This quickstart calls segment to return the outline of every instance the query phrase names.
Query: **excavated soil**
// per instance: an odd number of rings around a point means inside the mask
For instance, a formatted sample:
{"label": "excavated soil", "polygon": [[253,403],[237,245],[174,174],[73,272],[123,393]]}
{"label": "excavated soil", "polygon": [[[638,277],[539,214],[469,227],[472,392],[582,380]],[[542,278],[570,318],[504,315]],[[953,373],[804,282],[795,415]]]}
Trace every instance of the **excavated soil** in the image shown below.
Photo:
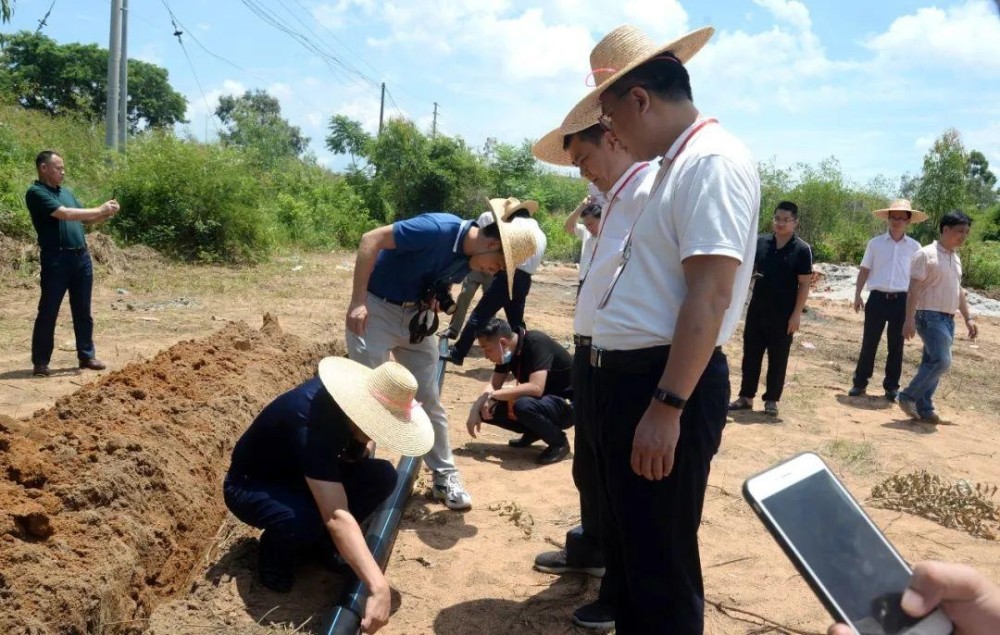
{"label": "excavated soil", "polygon": [[147,361],[130,364],[87,385],[25,421],[0,416],[0,634],[22,635],[142,632],[148,614],[157,603],[185,589],[226,516],[219,490],[232,445],[255,415],[274,396],[310,376],[322,355],[338,354],[331,345],[316,345],[283,333],[275,319],[265,315],[263,329],[253,330],[244,323],[232,323],[207,338],[178,343]]}

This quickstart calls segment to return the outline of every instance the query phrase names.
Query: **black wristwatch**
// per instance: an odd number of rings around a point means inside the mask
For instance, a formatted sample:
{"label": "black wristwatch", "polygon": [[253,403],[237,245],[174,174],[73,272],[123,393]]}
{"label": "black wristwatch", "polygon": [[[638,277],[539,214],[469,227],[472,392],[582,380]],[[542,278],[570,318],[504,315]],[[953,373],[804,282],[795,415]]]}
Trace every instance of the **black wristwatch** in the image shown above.
{"label": "black wristwatch", "polygon": [[678,410],[683,410],[686,404],[686,400],[672,392],[663,388],[657,387],[654,391],[652,398]]}

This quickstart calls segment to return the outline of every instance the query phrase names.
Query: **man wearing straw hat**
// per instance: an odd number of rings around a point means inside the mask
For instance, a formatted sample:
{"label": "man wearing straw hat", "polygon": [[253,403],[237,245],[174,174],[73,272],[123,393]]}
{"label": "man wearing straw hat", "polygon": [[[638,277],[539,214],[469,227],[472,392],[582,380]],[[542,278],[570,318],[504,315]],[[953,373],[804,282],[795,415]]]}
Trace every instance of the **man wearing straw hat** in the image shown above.
{"label": "man wearing straw hat", "polygon": [[898,403],[902,411],[915,420],[935,424],[941,422],[932,400],[940,379],[951,366],[954,335],[954,314],[959,311],[964,318],[970,340],[976,340],[978,328],[968,306],[966,291],[961,287],[962,267],[958,251],[966,241],[973,220],[961,211],[953,211],[944,215],[939,222],[939,239],[915,252],[911,262],[903,337],[908,340],[918,333],[923,343],[921,363],[908,386],[898,394]]}
{"label": "man wearing straw hat", "polygon": [[[905,234],[910,223],[924,222],[928,217],[924,212],[913,209],[909,200],[897,199],[887,208],[874,211],[874,216],[887,221],[888,231],[868,241],[856,281],[854,312],[864,309],[864,322],[862,344],[849,396],[856,397],[865,394],[868,382],[873,374],[876,353],[884,330],[888,327],[886,338],[888,348],[883,385],[885,398],[890,401],[896,401],[902,369],[904,341],[903,330],[906,314],[907,291],[909,284],[911,259],[921,246],[917,241]],[[867,305],[862,299],[862,290],[867,285],[869,292]]]}
{"label": "man wearing straw hat", "polygon": [[293,585],[296,560],[311,554],[330,563],[337,552],[370,590],[361,624],[364,632],[375,632],[389,620],[390,587],[367,546],[359,525],[394,490],[397,474],[389,461],[371,458],[374,443],[407,456],[420,456],[429,450],[435,438],[428,415],[415,400],[417,381],[410,372],[393,361],[372,370],[345,358],[327,357],[319,363],[318,376],[279,396],[261,411],[233,448],[231,465],[224,482],[224,499],[227,507],[239,520],[262,530],[257,566],[262,584],[275,591],[288,593]]}
{"label": "man wearing straw hat", "polygon": [[709,39],[714,29],[705,27],[660,47],[634,27],[622,26],[611,32],[594,47],[590,60],[597,88],[577,106],[584,109],[600,102],[601,119],[636,160],[661,159],[648,198],[628,234],[613,275],[597,307],[591,355],[595,412],[601,424],[596,442],[604,464],[610,514],[606,559],[609,567],[621,566],[625,576],[615,602],[616,628],[619,633],[701,634],[704,629],[704,595],[697,537],[711,461],[721,441],[730,393],[728,362],[720,347],[733,335],[748,288],[755,254],[761,186],[756,163],[746,147],[715,120],[701,116],[693,103],[686,63]]}
{"label": "man wearing straw hat", "polygon": [[449,438],[447,416],[442,406],[435,376],[439,356],[436,338],[431,337],[435,328],[426,322],[426,314],[434,315],[434,300],[427,306],[427,297],[434,298],[434,292],[461,280],[471,270],[492,273],[512,269],[535,252],[535,238],[528,228],[508,223],[495,223],[482,228],[474,221],[443,213],[428,213],[366,232],[360,241],[354,271],[352,296],[346,319],[346,338],[350,358],[373,368],[387,361],[390,355],[414,374],[418,383],[417,399],[427,412],[434,428],[434,444],[423,460],[433,473],[432,494],[450,509],[458,510],[471,508],[471,498],[462,484],[453,457]]}
{"label": "man wearing straw hat", "polygon": [[492,282],[488,285],[455,343],[444,358],[453,364],[461,365],[472,346],[477,331],[503,308],[508,322],[515,328],[525,328],[524,316],[526,300],[531,288],[532,277],[541,265],[547,245],[547,238],[533,216],[538,210],[538,201],[528,200],[522,201],[512,196],[506,199],[494,198],[488,200],[490,209],[481,216],[478,222],[481,227],[486,227],[496,216],[506,223],[513,223],[529,230],[535,238],[536,249],[533,255],[524,261],[519,263],[513,273],[506,271],[499,273]]}
{"label": "man wearing straw hat", "polygon": [[586,628],[605,629],[615,626],[615,602],[624,572],[604,557],[605,523],[610,512],[602,493],[605,486],[596,437],[601,421],[596,418],[592,405],[592,373],[590,355],[596,307],[612,277],[623,242],[649,194],[651,168],[647,162],[635,163],[616,137],[597,123],[601,112],[595,101],[589,109],[574,109],[559,127],[549,132],[533,146],[533,154],[540,160],[556,165],[577,167],[581,175],[590,181],[590,198],[601,198],[604,208],[591,259],[587,265],[581,258],[581,281],[574,318],[574,342],[573,375],[575,437],[572,475],[580,496],[581,524],[567,532],[565,549],[540,553],[533,564],[537,570],[557,574],[580,572],[602,577],[598,599],[574,610],[573,622]]}

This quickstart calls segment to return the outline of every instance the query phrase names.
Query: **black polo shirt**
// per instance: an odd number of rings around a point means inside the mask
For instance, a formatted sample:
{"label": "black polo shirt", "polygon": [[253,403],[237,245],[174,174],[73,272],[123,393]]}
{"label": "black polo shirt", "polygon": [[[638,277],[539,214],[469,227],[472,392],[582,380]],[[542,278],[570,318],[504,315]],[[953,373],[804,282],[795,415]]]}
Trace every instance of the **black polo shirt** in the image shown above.
{"label": "black polo shirt", "polygon": [[318,376],[281,395],[265,407],[238,441],[233,449],[230,473],[278,482],[302,482],[303,477],[325,481],[342,482],[342,461],[357,449],[351,446],[360,443],[352,436],[347,417],[323,386]]}
{"label": "black polo shirt", "polygon": [[751,308],[783,316],[790,316],[794,308],[798,291],[798,276],[812,274],[812,254],[810,245],[795,235],[781,248],[777,247],[775,234],[759,235],[753,271],[762,275],[755,280]]}
{"label": "black polo shirt", "polygon": [[70,189],[63,187],[51,187],[37,180],[29,188],[24,198],[38,237],[38,243],[41,249],[78,248],[86,246],[82,222],[58,219],[51,214],[61,207],[74,208],[83,208]]}
{"label": "black polo shirt", "polygon": [[543,370],[548,371],[543,395],[556,395],[567,398],[572,398],[571,379],[572,357],[566,348],[553,340],[546,334],[540,331],[518,331],[519,338],[517,347],[509,364],[495,366],[495,372],[502,374],[512,373],[518,383],[526,383],[533,372]]}

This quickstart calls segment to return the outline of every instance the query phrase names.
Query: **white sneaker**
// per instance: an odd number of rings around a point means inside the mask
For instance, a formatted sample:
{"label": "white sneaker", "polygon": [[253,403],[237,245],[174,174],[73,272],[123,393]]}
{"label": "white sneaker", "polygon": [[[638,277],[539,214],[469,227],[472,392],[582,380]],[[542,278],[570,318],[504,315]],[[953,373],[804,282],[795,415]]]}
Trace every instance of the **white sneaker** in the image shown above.
{"label": "white sneaker", "polygon": [[451,472],[443,475],[435,475],[432,489],[434,498],[443,502],[450,510],[465,510],[471,508],[471,497],[467,492],[462,484],[458,472]]}

